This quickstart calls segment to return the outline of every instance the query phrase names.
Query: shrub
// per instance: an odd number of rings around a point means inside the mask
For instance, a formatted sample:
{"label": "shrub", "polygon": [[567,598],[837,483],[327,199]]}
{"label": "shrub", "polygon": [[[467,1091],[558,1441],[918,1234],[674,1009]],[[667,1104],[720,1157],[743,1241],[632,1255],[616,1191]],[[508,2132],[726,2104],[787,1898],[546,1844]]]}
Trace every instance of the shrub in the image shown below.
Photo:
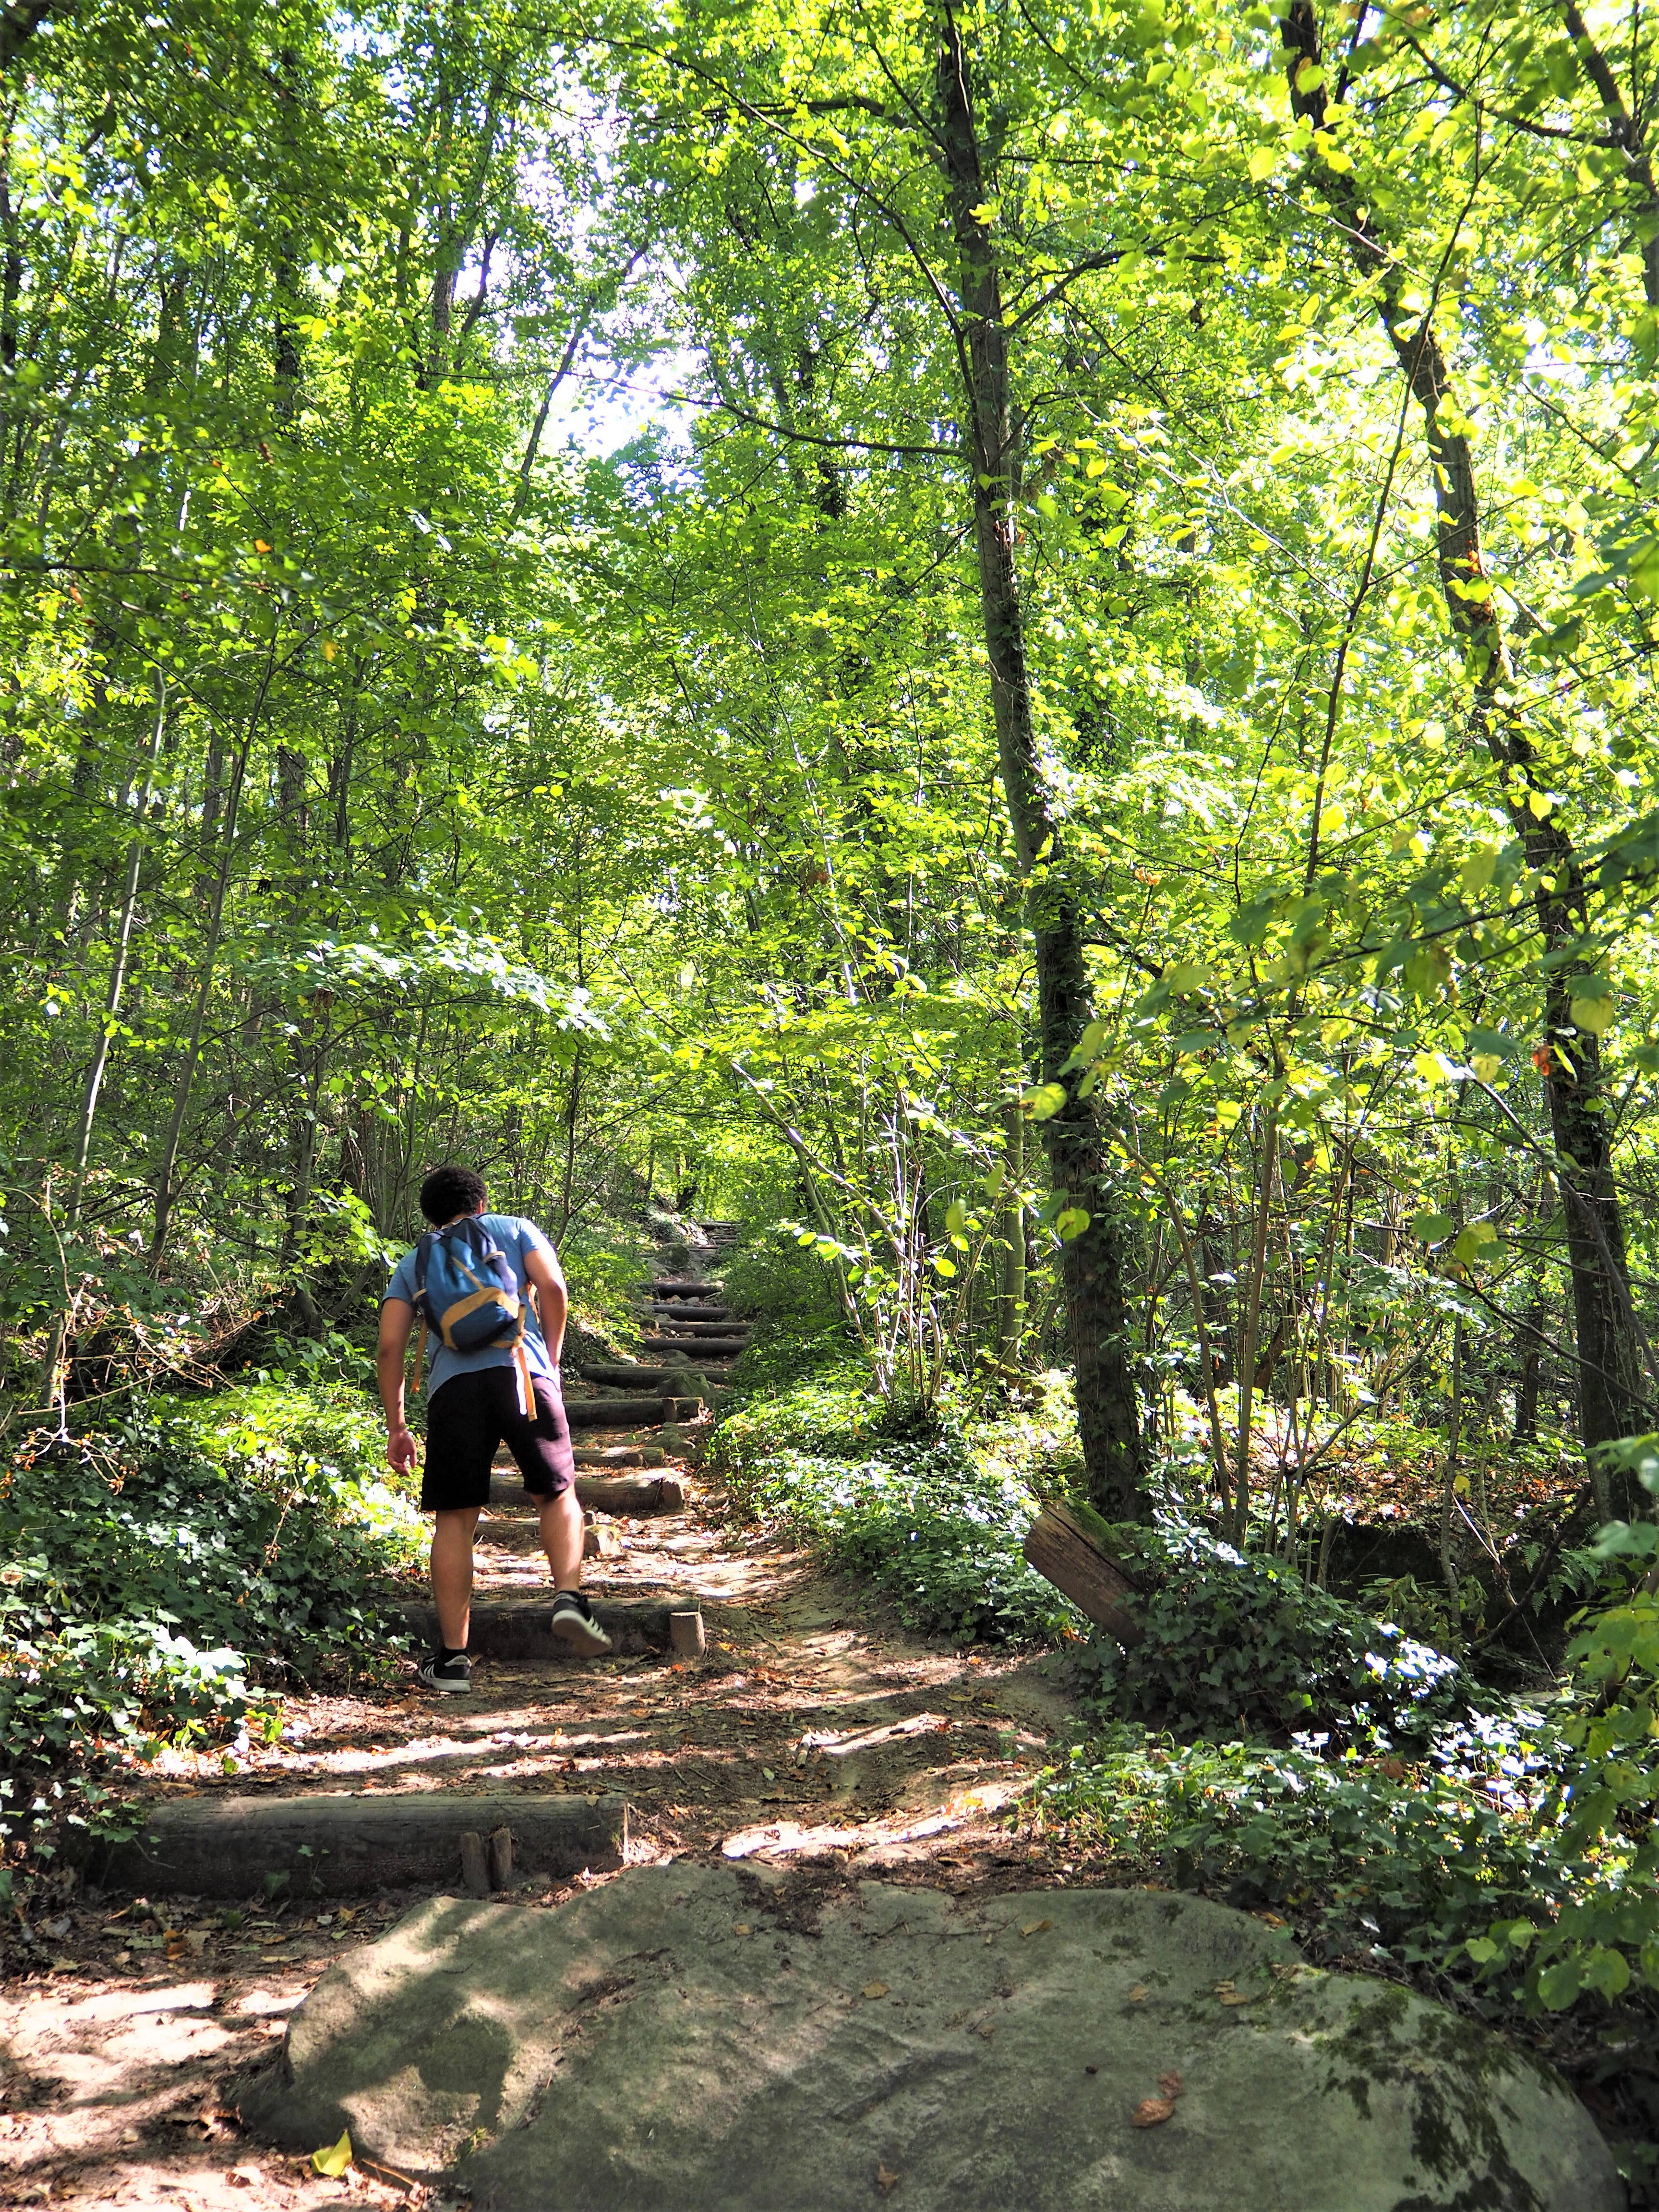
{"label": "shrub", "polygon": [[722,1278],[729,1304],[754,1318],[750,1342],[734,1368],[733,1382],[740,1391],[788,1382],[824,1366],[845,1372],[852,1358],[851,1341],[832,1274],[822,1261],[792,1242],[771,1241],[733,1252],[723,1261]]}
{"label": "shrub", "polygon": [[1125,1857],[1141,1875],[1155,1871],[1244,1907],[1273,1906],[1295,1915],[1305,1932],[1322,1936],[1328,1952],[1372,1960],[1378,1947],[1399,1965],[1443,1967],[1461,1952],[1469,1975],[1468,1939],[1525,1914],[1533,1930],[1569,1905],[1592,1870],[1562,1847],[1559,1832],[1533,1819],[1547,1786],[1538,1714],[1517,1713],[1447,1730],[1420,1763],[1322,1756],[1304,1747],[1170,1742],[1119,1723],[1102,1743],[1075,1751],[1069,1767],[1044,1779],[1039,1817]]}
{"label": "shrub", "polygon": [[1154,1531],[1115,1530],[1120,1546],[1134,1551],[1143,1573],[1146,1595],[1138,1609],[1146,1636],[1131,1652],[1096,1646],[1091,1659],[1112,1711],[1183,1736],[1316,1733],[1337,1743],[1393,1747],[1396,1741],[1420,1744],[1437,1725],[1465,1709],[1462,1677],[1454,1661],[1311,1584],[1279,1561],[1238,1554],[1194,1525],[1167,1522]]}
{"label": "shrub", "polygon": [[921,1437],[895,1436],[884,1427],[885,1411],[860,1370],[844,1367],[819,1372],[750,1401],[721,1420],[711,1459],[726,1472],[733,1498],[748,1512],[784,1519],[817,1545],[832,1563],[866,1576],[891,1598],[907,1625],[957,1640],[1028,1638],[1079,1632],[1082,1620],[1053,1587],[1026,1566],[1021,1551],[1024,1535],[1040,1504],[1030,1485],[998,1455],[994,1439],[972,1449],[954,1430]]}
{"label": "shrub", "polygon": [[153,1401],[123,1427],[60,1443],[37,1438],[17,1449],[0,1479],[0,1629],[7,1654],[0,1668],[0,1788],[15,1811],[42,1775],[91,1772],[116,1753],[240,1726],[264,1686],[380,1668],[390,1628],[375,1591],[418,1547],[421,1523],[411,1503],[382,1479],[380,1429],[362,1397],[343,1390],[301,1393],[258,1384],[194,1401]]}

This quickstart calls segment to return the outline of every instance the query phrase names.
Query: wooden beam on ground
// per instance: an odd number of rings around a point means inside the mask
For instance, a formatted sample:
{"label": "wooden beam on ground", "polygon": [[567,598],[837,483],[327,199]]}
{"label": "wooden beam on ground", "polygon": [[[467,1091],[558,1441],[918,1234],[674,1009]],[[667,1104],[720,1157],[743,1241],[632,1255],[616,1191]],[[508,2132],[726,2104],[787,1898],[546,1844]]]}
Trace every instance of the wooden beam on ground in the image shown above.
{"label": "wooden beam on ground", "polygon": [[656,1334],[641,1339],[641,1348],[643,1352],[661,1353],[678,1349],[701,1361],[712,1358],[734,1358],[748,1348],[749,1338],[702,1338],[693,1335],[675,1335]]}
{"label": "wooden beam on ground", "polygon": [[[551,1589],[532,1599],[475,1599],[471,1609],[468,1651],[475,1658],[514,1661],[586,1660],[551,1630]],[[669,1605],[664,1601],[618,1601],[597,1598],[592,1601],[593,1614],[611,1640],[613,1652],[632,1656],[670,1648]],[[409,1632],[429,1649],[437,1647],[436,1611],[430,1604],[410,1601],[398,1607]]]}
{"label": "wooden beam on ground", "polygon": [[719,1282],[680,1279],[656,1279],[648,1285],[653,1297],[691,1300],[720,1299],[724,1298],[724,1285]]}
{"label": "wooden beam on ground", "polygon": [[598,1399],[567,1398],[564,1409],[570,1428],[647,1427],[663,1423],[694,1420],[703,1405],[700,1398],[639,1397]]}
{"label": "wooden beam on ground", "polygon": [[[678,1473],[641,1472],[637,1474],[618,1474],[614,1476],[579,1474],[575,1484],[578,1502],[585,1508],[617,1515],[648,1515],[677,1514],[685,1510],[690,1494],[690,1485]],[[493,1510],[535,1507],[516,1471],[496,1471],[492,1477],[489,1503]]]}
{"label": "wooden beam on ground", "polygon": [[679,1363],[666,1366],[640,1364],[599,1364],[581,1363],[577,1370],[583,1380],[601,1385],[619,1386],[636,1385],[643,1389],[687,1382],[693,1373],[688,1363]]}
{"label": "wooden beam on ground", "polygon": [[87,1870],[88,1881],[109,1892],[243,1899],[268,1888],[297,1901],[419,1886],[460,1888],[462,1836],[511,1831],[511,1863],[521,1873],[561,1878],[620,1865],[625,1801],[616,1795],[414,1793],[392,1790],[361,1795],[337,1791],[277,1797],[213,1793],[149,1808],[129,1842],[94,1847]]}
{"label": "wooden beam on ground", "polygon": [[619,1444],[602,1447],[577,1447],[573,1449],[577,1468],[617,1468],[631,1467],[661,1467],[665,1462],[666,1455],[662,1447],[655,1444]]}
{"label": "wooden beam on ground", "polygon": [[1142,1642],[1145,1632],[1133,1613],[1139,1593],[1129,1576],[1080,1518],[1062,1504],[1046,1506],[1025,1536],[1023,1555],[1030,1565],[1073,1601],[1088,1618],[1127,1648]]}

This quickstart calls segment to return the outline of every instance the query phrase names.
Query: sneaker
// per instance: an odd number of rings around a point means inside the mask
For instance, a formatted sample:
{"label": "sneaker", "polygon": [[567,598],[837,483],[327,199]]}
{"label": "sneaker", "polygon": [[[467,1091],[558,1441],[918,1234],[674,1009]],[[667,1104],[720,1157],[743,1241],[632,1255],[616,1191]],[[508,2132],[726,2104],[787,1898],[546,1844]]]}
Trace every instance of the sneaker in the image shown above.
{"label": "sneaker", "polygon": [[421,1684],[432,1690],[450,1694],[469,1694],[471,1689],[469,1656],[464,1651],[446,1659],[434,1656],[419,1668],[417,1678]]}
{"label": "sneaker", "polygon": [[551,1632],[584,1656],[599,1656],[611,1650],[611,1639],[595,1619],[591,1604],[582,1591],[558,1592],[553,1604],[550,1622]]}

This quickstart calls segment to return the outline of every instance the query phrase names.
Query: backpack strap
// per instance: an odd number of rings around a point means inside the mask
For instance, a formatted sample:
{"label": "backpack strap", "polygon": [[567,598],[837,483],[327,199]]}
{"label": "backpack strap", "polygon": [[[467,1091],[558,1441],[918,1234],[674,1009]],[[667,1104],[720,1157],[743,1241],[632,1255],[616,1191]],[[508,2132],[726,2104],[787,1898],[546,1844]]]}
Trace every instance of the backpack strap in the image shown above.
{"label": "backpack strap", "polygon": [[440,1232],[429,1231],[422,1236],[416,1246],[414,1272],[414,1304],[424,1316],[427,1278],[432,1250]]}

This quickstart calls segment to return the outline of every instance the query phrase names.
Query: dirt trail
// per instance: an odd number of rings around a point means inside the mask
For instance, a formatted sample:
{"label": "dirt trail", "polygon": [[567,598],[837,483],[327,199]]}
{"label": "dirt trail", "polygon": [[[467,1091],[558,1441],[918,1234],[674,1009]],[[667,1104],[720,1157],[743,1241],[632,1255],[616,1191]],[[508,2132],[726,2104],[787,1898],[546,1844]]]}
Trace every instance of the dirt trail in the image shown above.
{"label": "dirt trail", "polygon": [[[167,1754],[154,1780],[156,1796],[219,1791],[619,1791],[629,1806],[626,1855],[633,1863],[671,1856],[816,1861],[828,1879],[869,1871],[957,1886],[1040,1884],[1061,1874],[997,1816],[1043,1763],[1066,1711],[1046,1660],[988,1659],[925,1644],[788,1544],[732,1522],[719,1493],[703,1487],[685,1514],[617,1522],[621,1553],[588,1561],[586,1582],[596,1597],[653,1595],[702,1609],[709,1648],[696,1662],[650,1656],[525,1664],[479,1660],[469,1698],[422,1691],[409,1661],[399,1686],[378,1693],[291,1698],[283,1742],[234,1761]],[[35,1966],[7,1979],[0,2005],[0,2203],[278,2208],[346,2199],[366,2205],[418,2202],[424,2192],[363,2166],[335,2181],[247,2142],[222,2101],[227,2082],[280,2034],[283,2018],[341,1949],[379,1935],[418,1893],[400,1892],[323,1909],[252,1898],[234,1927],[221,1907],[158,1900],[159,1924],[117,1900],[72,1909],[36,1932]],[[504,1510],[481,1523],[476,1559],[479,1597],[546,1585],[546,1564],[526,1550],[523,1514]],[[528,1882],[514,1893],[531,1909],[556,1904],[573,1887]]]}

